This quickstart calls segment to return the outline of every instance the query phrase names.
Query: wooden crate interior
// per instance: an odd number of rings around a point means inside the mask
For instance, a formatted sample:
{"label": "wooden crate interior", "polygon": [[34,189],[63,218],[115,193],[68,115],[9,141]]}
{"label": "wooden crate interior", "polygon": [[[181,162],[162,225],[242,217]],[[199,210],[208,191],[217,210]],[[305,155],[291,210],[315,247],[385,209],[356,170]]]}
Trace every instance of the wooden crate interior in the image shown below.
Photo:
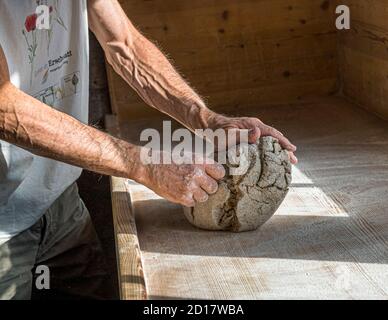
{"label": "wooden crate interior", "polygon": [[[205,98],[211,108],[215,110],[246,108],[305,100],[311,97],[335,94],[339,90],[338,77],[338,46],[337,35],[334,23],[334,6],[332,2],[319,0],[238,0],[198,0],[194,1],[170,0],[143,1],[139,0],[121,0],[121,4],[135,25],[147,36],[158,44],[163,51],[167,53],[177,68],[194,88]],[[159,114],[145,105],[127,85],[110,68],[109,73],[112,103],[120,121],[148,118]]]}
{"label": "wooden crate interior", "polygon": [[[388,205],[388,129],[385,121],[388,117],[388,0],[148,0],[121,0],[121,4],[129,16],[145,35],[156,41],[178,69],[206,100],[212,109],[222,112],[257,117],[283,131],[298,147],[299,164],[294,167],[294,180],[284,204],[270,221],[256,232],[235,235],[204,231],[192,227],[183,217],[182,207],[162,199],[145,187],[125,179],[112,178],[112,187],[121,297],[127,299],[155,298],[160,299],[182,298],[221,299],[323,299],[387,298],[388,290],[386,276],[388,227],[386,209]],[[139,143],[140,132],[146,127],[161,128],[161,114],[146,106],[121,79],[109,69],[110,91],[115,115],[111,117],[114,129],[109,131],[133,143]],[[349,5],[351,12],[351,30],[335,29],[335,7],[340,4]],[[341,283],[344,276],[349,285]]]}
{"label": "wooden crate interior", "polygon": [[338,32],[339,36],[339,55],[340,67],[338,71],[341,78],[342,92],[348,99],[385,119],[388,119],[388,10],[387,1],[383,0],[345,0],[340,3],[348,5],[351,11],[351,30],[344,32]]}

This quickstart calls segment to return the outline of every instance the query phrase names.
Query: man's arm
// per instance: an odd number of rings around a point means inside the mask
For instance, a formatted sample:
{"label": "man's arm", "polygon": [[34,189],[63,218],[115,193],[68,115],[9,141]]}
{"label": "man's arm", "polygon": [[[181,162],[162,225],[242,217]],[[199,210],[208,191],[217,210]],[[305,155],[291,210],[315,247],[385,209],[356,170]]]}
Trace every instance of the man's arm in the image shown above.
{"label": "man's arm", "polygon": [[10,81],[8,67],[4,53],[0,45],[0,139],[25,149],[37,155],[49,158],[70,164],[99,173],[132,179],[147,186],[168,200],[190,206],[194,205],[194,201],[205,201],[210,193],[216,192],[217,186],[215,179],[221,179],[225,173],[223,167],[217,164],[204,165],[200,166],[194,165],[144,165],[141,161],[142,147],[135,146],[106,134],[44,104],[19,90]]}
{"label": "man's arm", "polygon": [[107,60],[118,74],[138,93],[147,104],[167,114],[191,129],[207,127],[207,119],[211,112],[200,98],[174,69],[169,61],[156,46],[147,39],[135,28],[122,9],[117,0],[89,0],[88,10],[90,27],[103,47]]}
{"label": "man's arm", "polygon": [[19,90],[10,83],[8,68],[3,51],[0,45],[0,139],[16,145],[38,155],[61,161],[103,174],[112,175],[123,177],[133,176],[137,169],[134,160],[139,152],[139,148],[117,139],[89,126],[85,125],[68,115],[58,111],[44,104]]}
{"label": "man's arm", "polygon": [[255,142],[260,135],[271,135],[278,139],[283,146],[291,152],[291,160],[297,162],[292,153],[297,148],[276,129],[266,125],[257,118],[231,118],[223,116],[209,110],[199,96],[190,87],[175,70],[168,60],[156,46],[148,40],[135,28],[122,9],[117,0],[88,0],[88,7],[90,27],[97,37],[105,52],[108,61],[114,69],[143,99],[149,105],[167,114],[192,130],[197,129],[215,129],[222,128],[226,130],[235,129],[251,129],[250,136],[250,142]]}

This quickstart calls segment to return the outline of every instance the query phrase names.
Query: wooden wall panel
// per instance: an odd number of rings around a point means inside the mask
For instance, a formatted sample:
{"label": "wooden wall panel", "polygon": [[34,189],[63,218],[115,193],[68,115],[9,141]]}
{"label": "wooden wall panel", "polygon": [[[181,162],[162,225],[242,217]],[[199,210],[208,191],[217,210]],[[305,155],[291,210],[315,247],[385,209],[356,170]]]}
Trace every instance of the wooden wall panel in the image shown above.
{"label": "wooden wall panel", "polygon": [[339,31],[339,40],[340,44],[339,49],[341,81],[343,85],[343,92],[347,98],[365,108],[369,111],[377,114],[381,117],[388,119],[388,2],[385,0],[341,0],[341,3],[348,5],[351,10],[351,29],[348,31]]}
{"label": "wooden wall panel", "polygon": [[[321,0],[155,0],[148,1],[136,0],[121,0],[120,2],[130,18],[148,38],[153,39],[169,56],[179,70],[200,94],[205,97],[210,107],[217,110],[227,107],[244,106],[248,107],[303,99],[312,95],[328,95],[337,89],[337,38],[334,26],[334,8],[333,1]],[[118,114],[120,120],[146,118],[156,114],[140,100],[137,95],[109,68],[110,87],[114,111]]]}

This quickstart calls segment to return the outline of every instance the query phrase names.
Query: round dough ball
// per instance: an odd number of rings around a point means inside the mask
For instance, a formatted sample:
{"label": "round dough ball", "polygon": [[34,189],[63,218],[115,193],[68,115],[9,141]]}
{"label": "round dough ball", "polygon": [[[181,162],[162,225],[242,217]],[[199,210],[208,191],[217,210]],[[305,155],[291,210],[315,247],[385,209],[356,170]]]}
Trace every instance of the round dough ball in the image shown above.
{"label": "round dough ball", "polygon": [[236,165],[231,164],[233,157],[229,154],[227,158],[227,165],[225,166],[227,173],[226,177],[220,182],[218,191],[209,197],[208,201],[204,203],[197,203],[194,208],[184,208],[185,215],[189,222],[195,226],[208,230],[222,230],[236,232],[255,230],[266,222],[277,210],[288,192],[291,181],[291,165],[288,154],[273,137],[262,137],[254,144],[249,145],[242,154],[239,166],[243,169],[240,174],[230,174],[236,169]]}

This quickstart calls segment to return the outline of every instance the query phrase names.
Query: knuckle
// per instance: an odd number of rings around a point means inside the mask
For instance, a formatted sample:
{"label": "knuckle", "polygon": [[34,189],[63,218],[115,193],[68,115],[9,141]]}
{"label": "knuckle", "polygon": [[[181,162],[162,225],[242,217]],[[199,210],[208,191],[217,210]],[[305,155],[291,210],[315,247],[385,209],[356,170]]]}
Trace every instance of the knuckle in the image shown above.
{"label": "knuckle", "polygon": [[196,178],[196,176],[200,176],[202,173],[202,169],[201,169],[197,166],[195,166],[192,171],[193,174]]}
{"label": "knuckle", "polygon": [[201,202],[206,202],[209,198],[210,197],[206,194],[202,197]]}
{"label": "knuckle", "polygon": [[200,192],[202,193],[199,193],[197,197],[196,197],[198,202],[201,202],[202,203],[207,201],[209,197],[208,196],[205,192]]}
{"label": "knuckle", "polygon": [[210,193],[213,194],[217,192],[218,190],[218,184],[214,181],[212,181],[211,184],[210,189]]}
{"label": "knuckle", "polygon": [[271,134],[277,134],[277,130],[275,128],[271,127],[270,126],[269,131]]}
{"label": "knuckle", "polygon": [[202,174],[202,171],[198,165],[190,165],[187,176],[189,180],[193,180],[194,179]]}
{"label": "knuckle", "polygon": [[210,178],[209,177],[206,181],[205,188],[206,186],[206,191],[207,191],[211,194],[217,193],[216,192],[218,189],[218,184],[214,179]]}
{"label": "knuckle", "polygon": [[182,204],[183,204],[188,207],[193,207],[195,204],[195,202],[192,196],[193,195],[187,194],[184,196],[183,196],[181,200]]}
{"label": "knuckle", "polygon": [[182,184],[182,193],[188,195],[190,195],[190,193],[193,187],[193,182],[191,178],[187,177],[186,176]]}
{"label": "knuckle", "polygon": [[220,175],[221,177],[225,176],[226,172],[224,167],[223,166],[219,164],[215,164],[215,166],[214,164],[215,168]]}

